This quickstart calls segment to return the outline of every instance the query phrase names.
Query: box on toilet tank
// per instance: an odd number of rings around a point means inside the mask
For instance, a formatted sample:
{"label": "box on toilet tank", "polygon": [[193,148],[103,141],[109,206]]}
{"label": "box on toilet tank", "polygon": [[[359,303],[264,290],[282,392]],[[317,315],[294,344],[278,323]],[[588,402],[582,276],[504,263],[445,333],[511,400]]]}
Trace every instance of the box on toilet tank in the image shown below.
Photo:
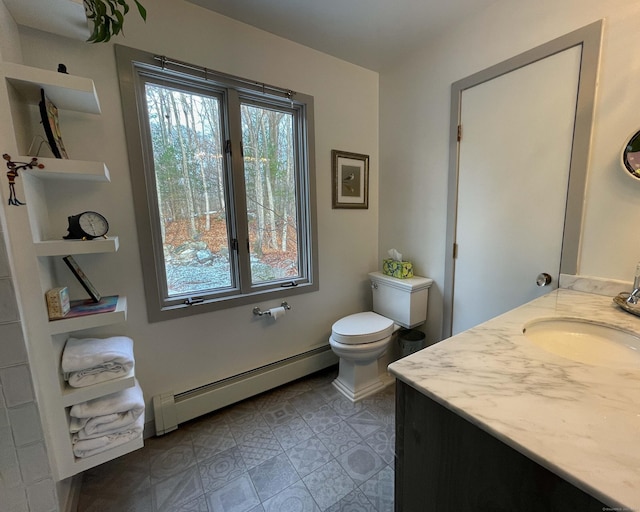
{"label": "box on toilet tank", "polygon": [[407,261],[399,261],[388,258],[383,260],[383,274],[394,277],[404,279],[414,277],[412,263]]}
{"label": "box on toilet tank", "polygon": [[372,282],[373,302],[373,311],[392,320],[396,323],[406,328],[412,328],[422,324],[426,321],[427,314],[428,290],[434,280],[428,278],[415,276],[411,278],[402,279],[391,277],[379,272],[373,272],[368,274]]}

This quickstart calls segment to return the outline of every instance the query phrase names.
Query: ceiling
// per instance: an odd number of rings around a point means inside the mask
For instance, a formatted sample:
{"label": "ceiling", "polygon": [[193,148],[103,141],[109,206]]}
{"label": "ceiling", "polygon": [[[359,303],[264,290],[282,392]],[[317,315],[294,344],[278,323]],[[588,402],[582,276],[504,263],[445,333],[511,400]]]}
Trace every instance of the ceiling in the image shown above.
{"label": "ceiling", "polygon": [[386,66],[423,45],[431,38],[458,21],[483,9],[497,0],[186,0],[192,3],[282,37],[347,61],[375,71],[380,71]]}
{"label": "ceiling", "polygon": [[[379,71],[421,46],[459,21],[484,9],[497,0],[185,0],[223,15],[368,69]],[[18,24],[84,40],[90,35],[81,0],[3,0]],[[153,10],[153,0],[141,0],[149,12]],[[47,16],[54,11],[60,16]]]}

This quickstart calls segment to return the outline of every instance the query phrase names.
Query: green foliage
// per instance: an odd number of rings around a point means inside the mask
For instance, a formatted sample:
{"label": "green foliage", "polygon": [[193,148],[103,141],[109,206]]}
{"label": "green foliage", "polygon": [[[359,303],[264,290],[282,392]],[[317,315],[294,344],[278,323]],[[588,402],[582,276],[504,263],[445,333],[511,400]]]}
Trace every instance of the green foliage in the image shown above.
{"label": "green foliage", "polygon": [[[87,18],[93,22],[93,30],[91,35],[87,41],[92,43],[105,42],[109,41],[111,37],[123,32],[124,17],[129,11],[130,7],[125,0],[83,0],[84,5]],[[138,0],[133,0],[142,19],[146,21],[147,11]]]}

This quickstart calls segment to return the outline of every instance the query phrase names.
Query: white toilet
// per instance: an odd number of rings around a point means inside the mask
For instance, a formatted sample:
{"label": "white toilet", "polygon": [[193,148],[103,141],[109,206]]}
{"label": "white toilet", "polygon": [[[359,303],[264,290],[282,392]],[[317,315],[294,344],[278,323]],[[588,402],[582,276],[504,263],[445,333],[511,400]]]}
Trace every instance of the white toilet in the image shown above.
{"label": "white toilet", "polygon": [[393,381],[384,368],[379,370],[378,359],[385,353],[396,331],[402,327],[413,328],[426,322],[427,312],[428,290],[432,283],[432,279],[421,277],[402,279],[391,277],[378,272],[369,273],[373,295],[373,311],[353,314],[345,317],[334,323],[329,341],[333,351],[340,359],[338,376],[332,383],[344,396],[355,402],[380,390]]}

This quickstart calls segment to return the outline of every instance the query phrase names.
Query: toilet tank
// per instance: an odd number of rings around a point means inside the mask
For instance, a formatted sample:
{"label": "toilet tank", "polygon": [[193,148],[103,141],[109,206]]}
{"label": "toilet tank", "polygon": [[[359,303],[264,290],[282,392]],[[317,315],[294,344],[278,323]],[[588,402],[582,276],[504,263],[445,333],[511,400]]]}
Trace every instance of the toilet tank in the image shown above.
{"label": "toilet tank", "polygon": [[427,315],[428,289],[434,281],[429,278],[415,276],[411,278],[401,279],[385,275],[379,272],[371,272],[369,276],[372,284],[373,300],[373,311],[385,317],[406,328],[412,328],[422,324],[426,321]]}

